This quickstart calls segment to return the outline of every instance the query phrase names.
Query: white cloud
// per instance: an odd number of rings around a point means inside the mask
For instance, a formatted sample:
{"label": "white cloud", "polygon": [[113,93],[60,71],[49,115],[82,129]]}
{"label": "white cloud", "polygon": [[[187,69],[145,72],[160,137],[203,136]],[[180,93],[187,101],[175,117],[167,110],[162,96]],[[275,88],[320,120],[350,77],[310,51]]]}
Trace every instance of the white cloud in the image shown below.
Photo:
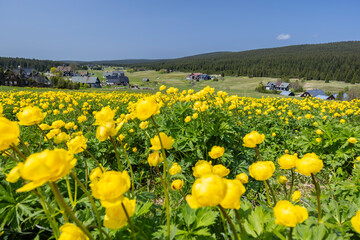
{"label": "white cloud", "polygon": [[290,37],[290,34],[281,34],[277,36],[277,40],[285,40],[290,39],[291,35]]}

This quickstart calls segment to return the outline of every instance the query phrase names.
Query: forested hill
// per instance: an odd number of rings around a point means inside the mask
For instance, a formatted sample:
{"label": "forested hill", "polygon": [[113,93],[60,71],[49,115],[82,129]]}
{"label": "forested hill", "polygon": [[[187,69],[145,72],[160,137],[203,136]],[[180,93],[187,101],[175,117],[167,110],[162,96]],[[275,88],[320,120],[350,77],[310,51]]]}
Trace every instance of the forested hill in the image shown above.
{"label": "forested hill", "polygon": [[34,59],[20,58],[0,57],[0,68],[7,69],[11,69],[16,68],[20,65],[23,68],[33,68],[37,70],[38,71],[43,71],[50,70],[51,67],[55,67],[64,64],[65,63],[60,61],[42,60]]}
{"label": "forested hill", "polygon": [[164,60],[158,60],[153,62],[133,64],[128,65],[134,67],[143,67],[157,70],[164,69],[170,69],[178,71],[191,72],[201,72],[211,74],[218,74],[259,77],[296,77],[310,79],[320,79],[318,80],[331,79],[349,82],[360,82],[360,41],[351,41],[347,42],[341,42],[321,44],[299,45],[278,48],[262,49],[239,52],[222,52],[198,55],[176,59]]}

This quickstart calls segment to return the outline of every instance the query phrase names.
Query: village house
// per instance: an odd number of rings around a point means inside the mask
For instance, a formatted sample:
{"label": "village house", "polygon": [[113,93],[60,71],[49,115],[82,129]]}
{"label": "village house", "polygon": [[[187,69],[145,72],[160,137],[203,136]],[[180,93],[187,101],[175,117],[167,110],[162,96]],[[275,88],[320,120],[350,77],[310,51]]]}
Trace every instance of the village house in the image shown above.
{"label": "village house", "polygon": [[272,90],[285,91],[289,91],[290,85],[290,83],[280,82],[268,82],[266,85],[266,90]]}
{"label": "village house", "polygon": [[304,93],[299,96],[301,97],[315,97],[319,95],[323,95],[327,96],[323,90],[319,89],[315,89],[311,90],[308,90],[304,92]]}
{"label": "village house", "polygon": [[210,80],[211,78],[208,74],[196,73],[192,73],[186,77],[186,80]]}
{"label": "village house", "polygon": [[80,77],[79,76],[75,77],[72,77],[71,80],[73,83],[77,83],[86,84],[90,86],[92,88],[101,88],[100,83],[100,79],[99,81],[98,77],[92,77],[84,76]]}
{"label": "village house", "polygon": [[125,85],[123,86],[129,85],[129,78],[126,76],[125,75],[123,71],[114,71],[110,73],[112,74],[107,73],[105,76],[106,76],[106,84],[109,85]]}
{"label": "village house", "polygon": [[57,69],[58,72],[63,72],[63,76],[72,76],[73,74],[71,70],[71,67],[69,66],[58,66]]}

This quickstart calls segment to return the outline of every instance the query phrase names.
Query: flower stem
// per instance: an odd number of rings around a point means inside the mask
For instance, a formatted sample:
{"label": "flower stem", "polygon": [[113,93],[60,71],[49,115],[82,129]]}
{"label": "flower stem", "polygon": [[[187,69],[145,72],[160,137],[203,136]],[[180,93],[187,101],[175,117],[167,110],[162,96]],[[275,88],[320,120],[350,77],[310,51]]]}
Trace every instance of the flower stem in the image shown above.
{"label": "flower stem", "polygon": [[290,189],[288,197],[289,202],[291,197],[291,196],[293,188],[294,182],[295,173],[294,175],[294,170],[292,167],[291,171],[292,177]]}
{"label": "flower stem", "polygon": [[54,146],[50,140],[45,133],[40,127],[37,123],[36,125],[37,127],[41,132],[42,134],[47,140],[48,141],[51,148],[52,149],[54,149]]}
{"label": "flower stem", "polygon": [[266,195],[269,206],[271,206],[271,200],[270,199],[268,186],[265,180],[264,182],[266,190]]}
{"label": "flower stem", "polygon": [[95,240],[91,234],[88,230],[79,220],[74,214],[70,207],[68,206],[63,197],[61,194],[61,193],[56,184],[56,183],[51,182],[47,182],[50,187],[58,202],[58,204],[62,206],[62,207],[69,216],[84,233],[85,234],[87,235],[90,240]]}
{"label": "flower stem", "polygon": [[270,190],[270,192],[274,200],[274,204],[275,206],[277,202],[277,198],[276,195],[275,195],[273,190],[270,184],[269,180],[266,180],[266,182]]}
{"label": "flower stem", "polygon": [[132,167],[131,163],[126,152],[125,146],[124,145],[122,141],[121,143],[121,147],[122,147],[125,158],[126,159],[130,169],[131,179],[132,179],[131,184],[132,184],[131,195],[133,199],[134,196],[134,192],[135,188],[134,184],[135,180]]}
{"label": "flower stem", "polygon": [[288,240],[292,240],[293,227],[290,227],[289,236]]}
{"label": "flower stem", "polygon": [[26,160],[26,156],[14,145],[11,145],[10,148],[15,152],[24,160]]}
{"label": "flower stem", "polygon": [[134,227],[132,223],[125,207],[122,201],[121,204],[126,216],[131,229],[131,235],[134,240],[136,240],[136,238],[134,234]]}
{"label": "flower stem", "polygon": [[[74,178],[77,183],[78,183],[80,187],[84,192],[88,198],[92,207],[94,210],[96,216],[98,227],[98,228],[101,232],[102,228],[101,222],[100,218],[100,215],[96,206],[94,200],[90,194],[87,190],[83,183],[79,180],[75,174],[71,172],[70,174],[72,178]],[[103,239],[102,234],[100,234],[100,239]]]}
{"label": "flower stem", "polygon": [[69,181],[68,176],[65,176],[65,179],[68,193],[69,199],[73,209],[74,209],[75,205],[74,207],[74,201],[72,195],[72,193]]}
{"label": "flower stem", "polygon": [[151,120],[154,126],[158,136],[162,151],[162,155],[164,164],[164,172],[163,176],[164,180],[164,186],[165,202],[166,206],[167,224],[167,239],[170,240],[170,205],[169,200],[168,183],[167,179],[168,165],[166,157],[165,149],[164,149],[160,134],[159,130],[153,117],[154,116],[151,116]]}
{"label": "flower stem", "polygon": [[231,219],[228,214],[227,214],[225,209],[220,205],[218,205],[219,208],[222,214],[224,215],[228,222],[233,233],[234,237],[234,239],[238,240],[239,239],[238,236],[237,232],[233,223]]}
{"label": "flower stem", "polygon": [[285,196],[286,199],[288,194],[287,193],[286,184],[283,185]]}
{"label": "flower stem", "polygon": [[241,218],[238,212],[238,210],[234,209],[236,218],[240,228],[240,232],[241,234],[245,233],[245,231],[242,224]]}
{"label": "flower stem", "polygon": [[256,145],[255,147],[255,150],[257,155],[259,159],[259,161],[262,161],[262,158],[261,157],[258,149]]}
{"label": "flower stem", "polygon": [[59,231],[58,227],[56,223],[56,222],[53,217],[51,217],[49,210],[46,205],[45,202],[44,198],[39,189],[38,187],[37,189],[37,195],[39,196],[41,204],[44,210],[46,216],[48,220],[53,231],[53,232],[55,239],[58,239],[60,234]]}
{"label": "flower stem", "polygon": [[117,146],[114,138],[112,137],[110,137],[113,147],[114,147],[115,155],[118,165],[120,171],[123,171],[123,166],[121,162],[117,148]]}
{"label": "flower stem", "polygon": [[311,178],[312,176],[313,183],[315,186],[316,193],[317,197],[318,213],[318,222],[321,222],[321,210],[320,197],[320,193],[319,186],[317,184],[314,174],[311,173]]}

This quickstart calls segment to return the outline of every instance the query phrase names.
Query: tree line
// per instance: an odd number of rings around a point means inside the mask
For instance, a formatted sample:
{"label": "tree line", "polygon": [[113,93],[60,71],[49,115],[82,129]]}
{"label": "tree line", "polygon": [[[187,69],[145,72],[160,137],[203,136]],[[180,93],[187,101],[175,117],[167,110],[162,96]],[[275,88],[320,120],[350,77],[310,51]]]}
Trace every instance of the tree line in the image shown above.
{"label": "tree line", "polygon": [[354,41],[350,42],[340,42],[323,44],[305,45],[301,45],[277,48],[255,50],[240,52],[225,52],[205,54],[182,58],[141,63],[126,65],[135,68],[142,67],[155,70],[166,69],[177,71],[190,72],[201,72],[209,74],[218,74],[236,76],[263,77],[274,77],[278,78],[283,77],[310,79],[327,81],[331,80],[335,80],[355,83],[360,81],[360,41]]}
{"label": "tree line", "polygon": [[62,65],[64,64],[64,62],[47,60],[30,59],[22,58],[1,57],[0,58],[0,66],[4,69],[14,69],[19,67],[17,66],[21,66],[23,68],[33,68],[37,70],[37,71],[44,72],[50,70],[51,67]]}

